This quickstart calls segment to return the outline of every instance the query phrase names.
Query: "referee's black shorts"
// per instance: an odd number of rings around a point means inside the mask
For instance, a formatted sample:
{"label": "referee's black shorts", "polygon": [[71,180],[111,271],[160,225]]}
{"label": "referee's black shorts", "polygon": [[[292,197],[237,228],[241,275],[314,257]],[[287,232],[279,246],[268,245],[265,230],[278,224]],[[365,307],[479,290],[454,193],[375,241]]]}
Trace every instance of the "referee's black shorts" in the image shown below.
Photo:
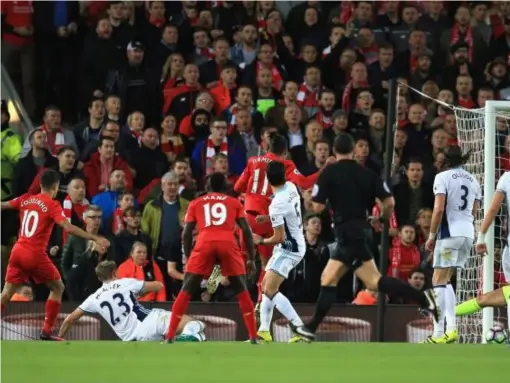
{"label": "referee's black shorts", "polygon": [[336,224],[334,229],[337,243],[336,252],[330,253],[330,258],[341,262],[350,268],[355,269],[359,267],[365,262],[373,259],[372,245],[373,239],[373,231],[369,224],[364,220],[355,220],[347,222]]}

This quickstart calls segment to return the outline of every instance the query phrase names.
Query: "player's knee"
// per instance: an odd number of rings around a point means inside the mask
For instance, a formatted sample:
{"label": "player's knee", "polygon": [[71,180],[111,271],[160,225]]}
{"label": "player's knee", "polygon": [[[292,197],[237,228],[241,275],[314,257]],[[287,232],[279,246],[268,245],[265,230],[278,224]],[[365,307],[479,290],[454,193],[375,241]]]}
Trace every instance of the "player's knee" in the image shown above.
{"label": "player's knee", "polygon": [[57,280],[59,281],[53,281],[50,286],[48,286],[51,292],[57,295],[62,296],[64,292],[65,288],[65,286],[61,280]]}
{"label": "player's knee", "polygon": [[432,283],[434,286],[447,284],[449,280],[450,273],[449,269],[445,268],[437,268],[436,270],[435,268],[432,278]]}
{"label": "player's knee", "polygon": [[332,272],[328,272],[327,270],[324,270],[321,276],[321,286],[332,286],[332,287],[336,286],[338,282],[336,278],[336,274]]}

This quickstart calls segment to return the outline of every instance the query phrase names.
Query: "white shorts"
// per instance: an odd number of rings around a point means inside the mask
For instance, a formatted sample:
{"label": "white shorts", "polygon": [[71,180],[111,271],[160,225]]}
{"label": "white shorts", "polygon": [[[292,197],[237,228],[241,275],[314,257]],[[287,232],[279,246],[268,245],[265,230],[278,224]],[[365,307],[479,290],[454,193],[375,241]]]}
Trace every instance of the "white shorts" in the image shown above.
{"label": "white shorts", "polygon": [[169,327],[171,316],[171,312],[161,309],[152,309],[151,311],[144,320],[138,327],[135,333],[135,340],[140,341],[159,341],[163,340],[166,334]]}
{"label": "white shorts", "polygon": [[502,267],[505,279],[509,284],[510,282],[510,251],[508,245],[504,248],[502,255],[501,263],[501,267]]}
{"label": "white shorts", "polygon": [[272,271],[281,276],[287,279],[290,272],[293,269],[300,263],[304,256],[298,253],[294,253],[284,250],[279,247],[275,247],[271,258],[266,266],[266,271]]}
{"label": "white shorts", "polygon": [[448,238],[437,240],[434,251],[433,268],[463,268],[470,254],[473,247],[473,239],[462,237],[452,237]]}

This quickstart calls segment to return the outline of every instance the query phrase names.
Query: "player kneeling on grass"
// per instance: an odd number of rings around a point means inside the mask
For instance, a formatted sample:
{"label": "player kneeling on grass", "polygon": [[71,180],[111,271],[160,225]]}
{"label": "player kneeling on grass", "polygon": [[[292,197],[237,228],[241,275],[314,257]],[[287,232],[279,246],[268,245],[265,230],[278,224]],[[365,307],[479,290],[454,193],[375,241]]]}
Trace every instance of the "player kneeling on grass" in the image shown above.
{"label": "player kneeling on grass", "polygon": [[[246,283],[246,266],[250,273],[254,272],[254,247],[252,234],[247,222],[243,207],[237,199],[224,194],[227,189],[226,177],[220,173],[214,173],[208,178],[206,188],[207,194],[197,198],[190,203],[187,211],[183,233],[183,249],[187,260],[182,289],[179,293],[172,307],[173,314],[166,338],[169,343],[173,341],[179,321],[186,311],[191,297],[199,288],[204,277],[210,275],[215,264],[219,264],[223,275],[228,278],[231,288],[235,290],[239,304],[249,335],[251,343],[257,343],[257,335],[253,303],[247,290]],[[241,229],[246,240],[249,259],[246,265],[242,253],[235,236],[236,223]],[[192,234],[195,226],[199,227],[195,246],[192,252]]]}
{"label": "player kneeling on grass", "polygon": [[[136,298],[145,294],[159,291],[163,286],[162,282],[155,281],[149,282],[128,278],[117,279],[116,273],[117,269],[115,262],[111,261],[102,261],[95,269],[97,277],[103,284],[98,290],[91,295],[73,312],[64,320],[59,332],[59,337],[64,337],[75,321],[86,314],[99,314],[112,328],[120,339],[124,341],[162,341],[165,335],[172,316],[171,312],[160,309],[147,309],[140,304]],[[176,330],[181,334],[180,341],[201,341],[205,340],[204,330],[205,324],[186,316],[182,316]],[[138,241],[133,246],[144,245]]]}
{"label": "player kneeling on grass", "polygon": [[[303,326],[302,321],[290,302],[279,290],[280,285],[288,276],[290,271],[300,263],[306,253],[306,245],[303,231],[300,195],[295,185],[290,182],[286,182],[285,165],[277,161],[267,164],[266,176],[273,192],[273,198],[269,208],[269,215],[273,230],[273,234],[269,239],[253,233],[254,244],[276,246],[266,268],[266,273],[262,282],[263,293],[260,311],[260,324],[258,335],[263,342],[272,342],[272,337],[269,330],[274,307],[289,320],[289,325],[294,332],[296,328]],[[296,336],[290,340],[293,342],[301,340],[301,336]]]}

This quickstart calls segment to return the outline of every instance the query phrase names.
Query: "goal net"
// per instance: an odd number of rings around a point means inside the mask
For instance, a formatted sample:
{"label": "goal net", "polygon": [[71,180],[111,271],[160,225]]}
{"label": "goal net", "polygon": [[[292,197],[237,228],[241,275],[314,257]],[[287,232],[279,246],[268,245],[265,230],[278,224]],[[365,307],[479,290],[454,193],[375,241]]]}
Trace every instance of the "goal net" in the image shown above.
{"label": "goal net", "polygon": [[[510,102],[500,101],[488,101],[484,108],[467,110],[462,108],[453,108],[456,116],[457,138],[460,146],[464,152],[471,151],[471,157],[464,168],[476,177],[482,186],[482,199],[481,208],[475,218],[476,226],[478,232],[485,213],[491,203],[497,181],[504,172],[510,169],[510,159],[508,149],[510,145]],[[488,256],[481,258],[473,252],[469,258],[465,268],[458,270],[456,288],[458,301],[461,302],[500,287],[505,284],[501,262],[501,255],[506,245],[507,231],[507,207],[503,206],[498,213],[494,224],[487,234]],[[485,339],[484,335],[490,327],[505,327],[506,313],[502,310],[488,308],[476,315],[456,318],[460,336],[460,343],[483,343]]]}

